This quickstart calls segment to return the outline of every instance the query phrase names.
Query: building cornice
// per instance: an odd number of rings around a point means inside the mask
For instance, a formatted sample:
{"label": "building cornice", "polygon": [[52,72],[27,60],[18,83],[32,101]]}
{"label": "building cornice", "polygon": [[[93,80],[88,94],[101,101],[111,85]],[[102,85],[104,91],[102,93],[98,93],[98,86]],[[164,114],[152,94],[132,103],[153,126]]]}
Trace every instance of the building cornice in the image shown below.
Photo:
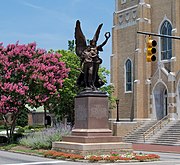
{"label": "building cornice", "polygon": [[138,7],[138,5],[133,5],[135,6],[132,6],[128,8],[118,11],[115,12],[115,14],[119,14],[125,12],[129,10],[131,10]]}

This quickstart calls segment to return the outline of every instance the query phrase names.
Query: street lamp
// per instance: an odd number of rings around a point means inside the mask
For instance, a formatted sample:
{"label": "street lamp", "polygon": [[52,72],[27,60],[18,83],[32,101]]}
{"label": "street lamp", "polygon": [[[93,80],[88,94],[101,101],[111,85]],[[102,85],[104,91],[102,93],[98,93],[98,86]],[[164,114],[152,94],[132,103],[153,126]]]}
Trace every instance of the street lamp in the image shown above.
{"label": "street lamp", "polygon": [[117,117],[116,122],[119,122],[119,99],[116,99],[117,112]]}

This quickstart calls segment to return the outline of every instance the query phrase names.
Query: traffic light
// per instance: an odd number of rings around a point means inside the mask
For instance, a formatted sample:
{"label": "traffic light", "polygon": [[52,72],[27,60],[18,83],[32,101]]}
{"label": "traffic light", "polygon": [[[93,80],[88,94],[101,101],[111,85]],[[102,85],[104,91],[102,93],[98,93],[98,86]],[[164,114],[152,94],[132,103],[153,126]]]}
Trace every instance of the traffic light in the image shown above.
{"label": "traffic light", "polygon": [[146,61],[149,62],[156,61],[156,56],[154,55],[156,52],[156,48],[155,48],[157,44],[157,42],[156,41],[151,39],[151,36],[149,36],[146,43],[147,48],[146,53]]}

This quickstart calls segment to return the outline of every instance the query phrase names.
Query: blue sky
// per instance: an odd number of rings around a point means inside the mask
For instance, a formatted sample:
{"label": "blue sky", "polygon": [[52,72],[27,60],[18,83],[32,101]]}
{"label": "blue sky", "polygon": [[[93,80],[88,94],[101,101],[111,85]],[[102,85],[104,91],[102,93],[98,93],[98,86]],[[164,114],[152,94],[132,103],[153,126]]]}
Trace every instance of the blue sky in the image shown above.
{"label": "blue sky", "polygon": [[[81,22],[81,25],[83,32],[87,39],[92,39],[97,27],[100,23],[104,24],[102,28],[99,40],[99,45],[104,39],[104,33],[107,31],[112,31],[113,16],[114,8],[114,0],[1,0],[1,6],[0,13],[1,17],[0,22],[0,42],[3,42],[5,46],[10,43],[16,43],[17,40],[21,44],[25,44],[36,41],[38,48],[43,48],[47,50],[52,49],[56,50],[59,49],[63,49],[67,50],[68,46],[68,40],[74,40],[74,33],[75,23],[78,18]],[[103,65],[108,69],[110,68],[111,42],[111,38],[106,46],[105,44],[104,51],[99,55],[103,60]]]}

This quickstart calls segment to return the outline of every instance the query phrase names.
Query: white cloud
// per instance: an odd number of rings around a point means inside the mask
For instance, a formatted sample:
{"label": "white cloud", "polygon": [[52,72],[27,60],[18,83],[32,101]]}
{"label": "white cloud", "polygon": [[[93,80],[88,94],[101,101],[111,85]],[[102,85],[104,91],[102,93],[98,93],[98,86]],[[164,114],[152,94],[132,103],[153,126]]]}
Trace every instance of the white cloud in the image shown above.
{"label": "white cloud", "polygon": [[[58,21],[61,21],[65,26],[65,24],[69,24],[72,25],[72,22],[75,20],[67,13],[65,13],[61,12],[60,8],[59,10],[55,10],[53,7],[53,9],[44,7],[45,6],[39,6],[35,4],[31,3],[28,2],[24,0],[21,0],[19,1],[21,4],[34,9],[41,10],[43,13],[44,11],[44,14],[48,15],[48,18],[54,18]],[[75,1],[79,2],[77,1],[83,1],[81,0],[75,0]]]}
{"label": "white cloud", "polygon": [[25,1],[21,1],[22,4],[29,7],[36,9],[44,9],[40,6],[38,6],[31,3],[29,3]]}

